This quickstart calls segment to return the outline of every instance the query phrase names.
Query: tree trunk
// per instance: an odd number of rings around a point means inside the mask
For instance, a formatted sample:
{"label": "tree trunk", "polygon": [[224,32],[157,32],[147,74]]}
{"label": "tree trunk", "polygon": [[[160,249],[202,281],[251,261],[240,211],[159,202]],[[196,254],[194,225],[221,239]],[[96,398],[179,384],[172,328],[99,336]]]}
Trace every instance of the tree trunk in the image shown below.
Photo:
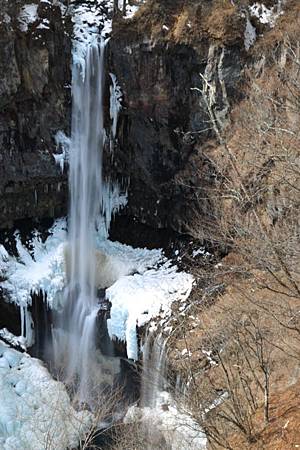
{"label": "tree trunk", "polygon": [[269,424],[269,372],[267,368],[266,371],[264,373],[265,378],[264,395],[264,417],[266,425],[268,422]]}

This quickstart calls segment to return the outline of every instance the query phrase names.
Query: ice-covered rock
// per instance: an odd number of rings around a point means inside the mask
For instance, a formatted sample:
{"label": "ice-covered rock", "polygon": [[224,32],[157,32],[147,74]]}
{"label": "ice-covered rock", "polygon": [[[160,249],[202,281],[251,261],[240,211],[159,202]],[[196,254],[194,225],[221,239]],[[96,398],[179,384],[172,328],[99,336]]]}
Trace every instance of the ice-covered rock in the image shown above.
{"label": "ice-covered rock", "polygon": [[10,348],[0,340],[0,449],[5,450],[63,450],[77,447],[93,424],[93,415],[87,411],[76,411],[72,406],[64,385],[58,381],[54,381],[48,371],[40,361]]}

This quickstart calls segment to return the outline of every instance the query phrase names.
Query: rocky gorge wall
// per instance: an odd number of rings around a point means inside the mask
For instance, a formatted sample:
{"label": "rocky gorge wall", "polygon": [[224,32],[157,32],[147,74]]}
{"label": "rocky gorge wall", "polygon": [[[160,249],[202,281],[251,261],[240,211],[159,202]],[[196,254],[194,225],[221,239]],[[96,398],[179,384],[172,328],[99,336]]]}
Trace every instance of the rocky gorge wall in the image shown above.
{"label": "rocky gorge wall", "polygon": [[30,218],[56,217],[66,213],[67,191],[66,177],[55,162],[53,153],[58,152],[54,137],[59,130],[68,130],[70,125],[70,68],[71,42],[68,31],[70,20],[64,18],[64,6],[57,4],[51,4],[45,1],[28,3],[24,0],[9,2],[1,0],[0,5],[0,136],[0,228],[11,228],[16,220]]}
{"label": "rocky gorge wall", "polygon": [[[148,225],[154,229],[167,229],[204,239],[211,233],[218,214],[211,201],[210,192],[214,188],[218,173],[210,155],[211,149],[212,125],[201,92],[204,86],[204,79],[208,80],[214,91],[209,100],[223,121],[233,103],[239,101],[243,69],[247,56],[244,44],[245,21],[233,7],[221,10],[226,19],[218,18],[218,12],[211,3],[191,2],[191,9],[182,9],[185,2],[177,1],[171,5],[150,2],[150,7],[142,9],[132,20],[119,18],[115,20],[113,35],[109,43],[107,71],[114,73],[122,90],[123,100],[113,158],[109,155],[106,162],[106,172],[129,183],[128,206],[124,213],[129,219]],[[12,227],[15,220],[31,218],[55,217],[65,215],[67,208],[67,192],[66,177],[55,162],[53,153],[62,151],[56,148],[55,136],[60,129],[68,132],[70,125],[70,86],[71,24],[65,7],[57,2],[49,3],[45,1],[28,4],[21,0],[11,7],[4,0],[1,5],[1,49],[0,68],[1,82],[0,145],[1,170],[0,193],[0,228]]]}
{"label": "rocky gorge wall", "polygon": [[[113,158],[113,171],[129,180],[129,195],[126,213],[131,219],[151,226],[156,229],[168,229],[203,239],[213,232],[213,225],[219,216],[210,199],[218,176],[218,171],[211,158],[213,128],[202,93],[207,81],[212,88],[208,100],[224,125],[231,106],[240,100],[244,66],[248,57],[244,43],[245,21],[232,6],[228,17],[219,24],[219,29],[200,30],[215,12],[211,2],[191,2],[191,10],[182,9],[185,2],[160,5],[156,2],[150,2],[150,7],[142,7],[134,19],[115,22],[113,37],[109,45],[109,70],[115,74],[123,93],[123,107],[119,118],[118,139]],[[219,36],[213,36],[213,31],[219,32]]]}
{"label": "rocky gorge wall", "polygon": [[[222,176],[214,158],[216,143],[212,120],[208,113],[207,102],[222,126],[229,125],[229,111],[242,100],[245,84],[244,69],[256,64],[249,48],[253,43],[255,30],[261,34],[269,25],[263,25],[257,17],[250,17],[246,7],[255,2],[248,0],[238,5],[217,1],[181,0],[162,2],[147,0],[132,19],[115,17],[112,36],[107,49],[106,118],[107,130],[111,127],[109,116],[109,73],[114,74],[122,92],[122,103],[117,130],[117,139],[113,153],[106,151],[105,172],[109,178],[117,178],[128,186],[128,205],[114,225],[112,235],[119,240],[122,235],[134,234],[132,224],[142,224],[158,231],[188,234],[204,241],[214,234],[214,224],[220,220],[220,213],[213,200],[215,187]],[[1,0],[0,33],[1,46],[0,65],[1,82],[0,87],[0,228],[11,228],[19,219],[32,219],[51,218],[65,215],[67,211],[67,184],[66,175],[55,162],[53,154],[62,152],[55,141],[58,130],[68,134],[70,129],[70,80],[72,25],[67,9],[61,2],[35,1],[29,4],[24,0],[19,0],[13,5]],[[271,7],[277,4],[275,0],[267,3]],[[149,232],[148,240],[153,241],[153,233]],[[164,236],[159,240],[159,247],[165,240]],[[140,234],[148,233],[143,229]]]}

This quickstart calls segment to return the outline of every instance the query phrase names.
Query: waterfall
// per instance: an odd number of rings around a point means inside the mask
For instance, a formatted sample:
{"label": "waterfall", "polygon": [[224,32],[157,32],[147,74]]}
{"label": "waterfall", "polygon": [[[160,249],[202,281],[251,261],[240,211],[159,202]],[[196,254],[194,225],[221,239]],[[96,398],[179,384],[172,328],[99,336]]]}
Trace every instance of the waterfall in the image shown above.
{"label": "waterfall", "polygon": [[202,431],[199,426],[194,420],[186,407],[184,399],[180,391],[177,391],[178,385],[173,386],[168,376],[167,348],[167,340],[161,333],[156,335],[148,331],[143,348],[143,362],[142,381],[141,400],[138,407],[134,406],[129,410],[125,418],[125,422],[132,422],[137,421],[143,437],[143,444],[147,450],[159,449],[172,450],[202,450],[206,448],[206,439]]}
{"label": "waterfall", "polygon": [[142,378],[141,401],[141,407],[143,408],[147,407],[152,408],[156,408],[158,404],[160,394],[166,386],[166,371],[167,367],[166,360],[166,341],[161,334],[155,336],[149,332],[146,337],[143,350],[143,367]]}
{"label": "waterfall", "polygon": [[79,402],[89,402],[93,395],[92,391],[94,385],[92,365],[95,358],[95,340],[96,322],[98,309],[95,282],[96,275],[95,242],[96,223],[103,204],[103,196],[105,192],[102,181],[102,155],[105,138],[103,119],[104,52],[105,48],[104,41],[95,41],[87,46],[84,64],[74,58],[72,73],[72,126],[69,181],[70,192],[69,235],[69,241],[67,251],[67,261],[69,276],[68,285],[65,291],[65,304],[61,319],[60,328],[65,330],[57,332],[55,356],[61,365],[63,360],[66,383],[75,383]]}

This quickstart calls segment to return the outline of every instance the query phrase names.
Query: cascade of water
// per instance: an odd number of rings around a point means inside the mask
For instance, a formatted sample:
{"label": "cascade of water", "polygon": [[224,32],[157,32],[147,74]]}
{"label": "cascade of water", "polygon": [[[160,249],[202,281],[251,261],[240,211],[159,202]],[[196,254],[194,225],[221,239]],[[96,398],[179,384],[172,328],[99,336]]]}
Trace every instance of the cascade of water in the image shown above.
{"label": "cascade of water", "polygon": [[[147,334],[143,350],[143,365],[142,382],[141,401],[139,407],[131,410],[129,417],[134,420],[134,416],[139,421],[142,432],[145,438],[145,448],[148,450],[153,450],[153,448],[163,448],[167,450],[200,450],[206,448],[206,439],[198,425],[187,412],[187,408],[181,400],[182,395],[177,396],[180,392],[172,389],[168,381],[167,366],[167,353],[166,348],[167,340],[160,334],[155,335],[151,332]],[[176,388],[179,388],[180,382],[179,379]]]}
{"label": "cascade of water", "polygon": [[93,385],[91,365],[95,357],[95,328],[98,308],[97,303],[95,280],[95,233],[96,221],[103,203],[102,162],[102,154],[105,137],[103,118],[103,85],[104,63],[104,41],[95,41],[87,47],[84,66],[75,60],[73,61],[72,84],[72,127],[69,182],[71,199],[69,221],[69,242],[67,252],[67,261],[69,276],[64,310],[62,314],[61,325],[65,332],[60,332],[56,340],[56,357],[60,362],[64,360],[66,377],[69,382],[74,381],[78,386],[79,401],[89,402]]}
{"label": "cascade of water", "polygon": [[141,401],[141,407],[155,408],[157,406],[159,399],[159,395],[164,389],[166,385],[166,340],[164,340],[161,334],[155,336],[150,332],[146,337],[143,352],[143,371],[142,378]]}

